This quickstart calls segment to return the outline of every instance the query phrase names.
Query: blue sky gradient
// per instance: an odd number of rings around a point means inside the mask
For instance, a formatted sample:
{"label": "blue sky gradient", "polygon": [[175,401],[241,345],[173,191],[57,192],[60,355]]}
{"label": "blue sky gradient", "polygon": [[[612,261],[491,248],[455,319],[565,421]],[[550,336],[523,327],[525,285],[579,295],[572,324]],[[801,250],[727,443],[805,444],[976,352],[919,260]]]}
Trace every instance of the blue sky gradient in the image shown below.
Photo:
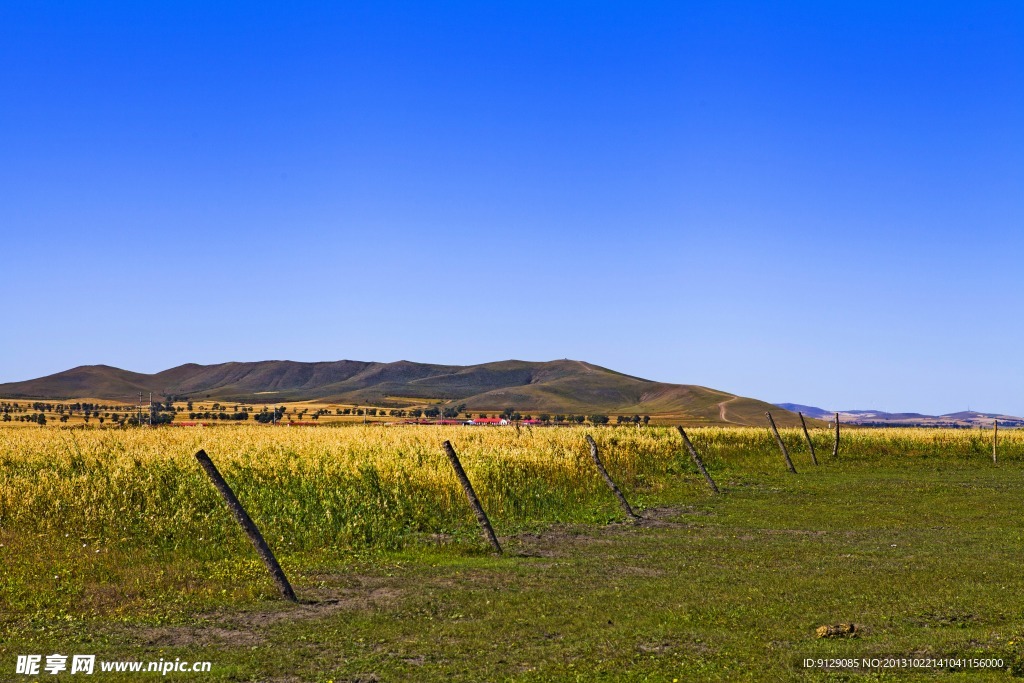
{"label": "blue sky gradient", "polygon": [[763,399],[837,407],[946,412],[972,408],[1024,415],[1024,277],[1024,4],[835,2],[579,3],[295,3],[273,7],[241,3],[15,2],[0,4],[0,266],[6,291],[0,350],[0,381],[16,381],[96,362],[149,372],[188,362],[267,359],[416,361],[468,364],[494,360],[578,358],[651,379],[700,384]]}

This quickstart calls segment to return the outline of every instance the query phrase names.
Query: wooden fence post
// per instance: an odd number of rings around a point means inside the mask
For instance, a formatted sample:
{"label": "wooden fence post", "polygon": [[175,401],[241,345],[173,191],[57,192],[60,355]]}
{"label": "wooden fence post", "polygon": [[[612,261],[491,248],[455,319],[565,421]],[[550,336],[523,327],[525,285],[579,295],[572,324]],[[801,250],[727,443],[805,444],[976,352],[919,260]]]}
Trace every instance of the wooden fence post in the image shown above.
{"label": "wooden fence post", "polygon": [[486,514],[481,505],[454,449],[450,442],[446,440],[443,444],[443,447],[476,517],[486,540],[492,545],[497,554],[502,554],[502,549]]}
{"label": "wooden fence post", "polygon": [[631,521],[635,522],[641,519],[631,508],[626,499],[607,472],[600,459],[597,446],[591,435],[587,434],[585,437],[589,445],[591,456],[597,468],[608,486],[619,500],[620,505],[627,516]]}
{"label": "wooden fence post", "polygon": [[677,429],[682,438],[685,445],[698,469],[704,477],[712,490],[716,494],[720,493],[719,489],[707,471],[701,458],[690,441],[682,426],[677,426]]}
{"label": "wooden fence post", "polygon": [[994,420],[994,426],[992,448],[992,460],[995,465],[997,461],[997,451],[998,429],[998,420]]}
{"label": "wooden fence post", "polygon": [[809,446],[812,461],[815,466],[819,465],[816,456],[814,446],[806,426],[806,423],[802,412],[798,412],[801,422],[804,433]]}
{"label": "wooden fence post", "polygon": [[838,457],[840,438],[839,413],[837,411],[835,414],[835,434],[833,451],[832,456],[833,461]]}
{"label": "wooden fence post", "polygon": [[793,464],[787,449],[779,433],[773,418],[769,412],[765,412],[766,415],[770,423],[770,427],[783,454],[787,466],[790,472],[796,474],[797,472]]}
{"label": "wooden fence post", "polygon": [[231,489],[203,449],[194,454],[199,463],[221,495],[227,506],[250,540],[284,598],[297,603],[297,599],[289,582],[278,562],[256,526],[251,519]]}

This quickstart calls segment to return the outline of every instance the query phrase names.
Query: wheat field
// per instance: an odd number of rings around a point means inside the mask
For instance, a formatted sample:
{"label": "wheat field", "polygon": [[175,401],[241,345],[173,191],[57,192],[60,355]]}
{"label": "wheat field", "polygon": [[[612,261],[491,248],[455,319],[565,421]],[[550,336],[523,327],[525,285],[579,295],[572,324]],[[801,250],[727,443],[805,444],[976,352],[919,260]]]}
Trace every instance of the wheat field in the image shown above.
{"label": "wheat field", "polygon": [[[436,428],[363,426],[328,429],[278,428],[246,425],[195,429],[122,430],[0,429],[0,528],[42,534],[71,534],[93,541],[112,541],[203,554],[238,539],[217,495],[193,457],[196,450],[206,449],[257,523],[286,551],[355,546],[396,547],[425,534],[457,534],[472,530],[472,518],[440,443],[452,440],[473,483],[500,532],[534,522],[553,522],[615,516],[615,507],[606,497],[579,429]],[[627,488],[656,493],[677,459],[677,444],[660,429],[595,430],[608,467]]]}
{"label": "wheat field", "polygon": [[[136,544],[204,557],[240,542],[220,499],[192,456],[205,448],[258,524],[284,551],[355,547],[395,548],[427,537],[473,535],[473,519],[440,444],[451,439],[499,534],[533,525],[570,521],[612,521],[620,514],[591,462],[583,436],[593,434],[610,473],[640,507],[687,497],[707,496],[674,430],[663,428],[582,428],[544,429],[356,426],[312,429],[242,425],[215,428],[173,429],[0,429],[0,530],[75,536],[93,542]],[[844,430],[838,462],[831,462],[832,434],[822,429],[813,433],[821,466],[934,458],[991,461],[991,432],[964,430]],[[783,467],[776,444],[766,428],[700,428],[690,434],[714,475],[726,476],[733,471],[772,471]],[[1019,461],[1024,451],[1024,432],[1005,431],[1000,434],[1000,460]],[[781,430],[800,468],[810,466],[801,431]]]}
{"label": "wheat field", "polygon": [[[768,428],[701,428],[687,431],[724,495],[711,494],[672,429],[657,427],[502,428],[383,426],[276,428],[248,424],[209,428],[110,429],[45,427],[0,429],[0,637],[0,655],[22,652],[99,651],[116,660],[128,652],[151,651],[175,632],[195,638],[166,652],[196,658],[195,641],[220,668],[215,680],[263,680],[273,671],[283,680],[301,670],[304,680],[353,679],[366,670],[392,672],[396,680],[450,680],[452,656],[478,661],[481,634],[512,633],[486,673],[465,680],[513,680],[517,662],[546,669],[550,680],[578,680],[569,665],[585,668],[590,681],[602,670],[662,672],[668,667],[707,673],[682,678],[732,680],[741,662],[766,661],[781,671],[796,657],[918,651],[1002,658],[1024,671],[1014,648],[1020,623],[1006,618],[1006,596],[1019,593],[1019,500],[1024,431],[1001,430],[997,465],[991,459],[991,430],[844,429],[838,458],[832,458],[832,433],[812,430],[820,466],[814,468],[801,430],[780,430],[800,474],[790,475]],[[293,620],[246,626],[245,614],[286,610],[260,561],[193,456],[201,448],[211,456],[273,549],[303,602]],[[482,538],[440,444],[451,440],[507,552],[496,558]],[[585,435],[595,438],[608,471],[647,523],[627,525],[619,507],[589,458]],[[869,624],[872,641],[822,644],[814,638],[815,627],[842,620]],[[690,641],[726,643],[721,652],[679,648],[653,654],[639,645]],[[959,629],[933,629],[963,615],[975,615]],[[565,633],[565,642],[543,636],[543,632]]]}

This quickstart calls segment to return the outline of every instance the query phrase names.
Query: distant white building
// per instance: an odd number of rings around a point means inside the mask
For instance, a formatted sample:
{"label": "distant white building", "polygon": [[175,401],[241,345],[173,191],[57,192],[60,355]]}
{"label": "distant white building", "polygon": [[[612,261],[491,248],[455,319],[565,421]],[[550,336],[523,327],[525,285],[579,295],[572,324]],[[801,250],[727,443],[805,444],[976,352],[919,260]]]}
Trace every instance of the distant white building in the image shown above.
{"label": "distant white building", "polygon": [[508,420],[504,418],[475,418],[467,421],[466,424],[471,425],[483,425],[504,426],[509,424]]}

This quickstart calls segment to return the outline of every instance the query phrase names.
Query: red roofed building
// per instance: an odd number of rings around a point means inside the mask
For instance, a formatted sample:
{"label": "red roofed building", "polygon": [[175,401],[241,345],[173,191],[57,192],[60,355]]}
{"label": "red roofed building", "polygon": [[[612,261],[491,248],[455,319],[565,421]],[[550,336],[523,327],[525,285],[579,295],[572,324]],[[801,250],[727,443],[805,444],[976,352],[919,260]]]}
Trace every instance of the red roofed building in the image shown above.
{"label": "red roofed building", "polygon": [[468,421],[466,424],[475,425],[495,425],[502,426],[508,424],[508,420],[501,418],[475,418]]}

